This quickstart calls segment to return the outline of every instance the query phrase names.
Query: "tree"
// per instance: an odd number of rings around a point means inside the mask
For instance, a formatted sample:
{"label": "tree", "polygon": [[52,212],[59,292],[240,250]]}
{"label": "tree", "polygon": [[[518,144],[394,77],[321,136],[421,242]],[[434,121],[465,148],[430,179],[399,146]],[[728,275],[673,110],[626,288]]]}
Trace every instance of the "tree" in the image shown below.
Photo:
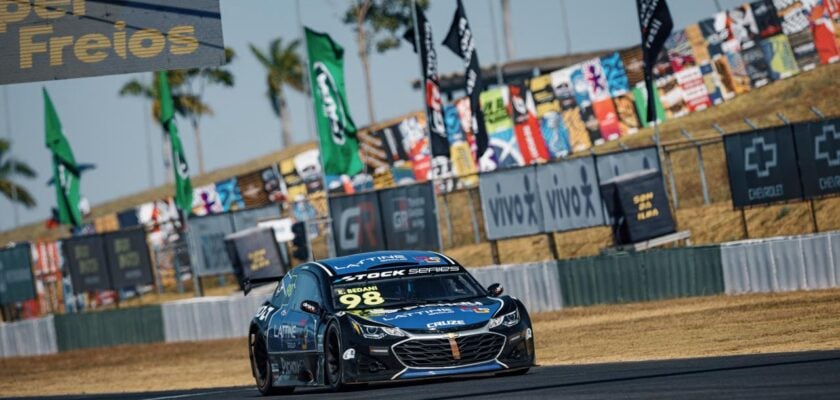
{"label": "tree", "polygon": [[[195,138],[199,168],[199,173],[205,173],[204,154],[200,131],[200,121],[202,117],[215,114],[213,108],[203,100],[204,92],[207,86],[215,85],[226,87],[234,87],[235,81],[232,72],[225,67],[236,57],[234,50],[230,48],[225,48],[225,63],[219,67],[194,68],[183,70],[173,70],[167,72],[171,87],[176,110],[179,115],[188,119],[192,126]],[[148,84],[137,80],[132,80],[123,85],[119,92],[120,96],[138,96],[151,100],[153,105],[151,116],[156,122],[160,121],[160,110],[157,75],[153,74],[152,82]],[[164,151],[164,159],[168,167],[171,155]],[[164,133],[164,143],[168,143],[167,133]]]}
{"label": "tree", "polygon": [[[345,13],[344,23],[353,26],[356,34],[358,53],[363,69],[367,100],[368,116],[372,125],[376,120],[374,111],[369,58],[372,45],[374,43],[378,54],[397,48],[401,45],[403,31],[413,25],[413,20],[411,7],[413,0],[356,0]],[[428,0],[416,0],[417,4],[424,10],[428,8]]]}
{"label": "tree", "polygon": [[297,50],[301,43],[299,39],[293,40],[285,47],[282,37],[270,41],[267,53],[264,53],[251,43],[250,48],[254,55],[267,71],[267,84],[268,88],[267,95],[273,111],[281,119],[283,146],[290,146],[292,142],[291,117],[289,113],[284,87],[288,86],[298,92],[304,92],[303,72],[303,62]]}
{"label": "tree", "polygon": [[29,208],[34,207],[36,203],[33,197],[27,189],[12,181],[14,177],[34,178],[36,175],[35,171],[27,164],[23,161],[17,160],[9,156],[11,146],[9,142],[0,138],[0,192],[9,200],[23,205]]}

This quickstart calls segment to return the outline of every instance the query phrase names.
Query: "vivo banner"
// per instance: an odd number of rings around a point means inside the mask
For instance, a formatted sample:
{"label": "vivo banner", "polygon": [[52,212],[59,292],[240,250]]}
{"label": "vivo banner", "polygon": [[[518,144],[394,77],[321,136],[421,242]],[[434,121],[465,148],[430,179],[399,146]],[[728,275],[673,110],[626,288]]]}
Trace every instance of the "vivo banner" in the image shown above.
{"label": "vivo banner", "polygon": [[536,168],[536,178],[539,189],[545,232],[565,231],[602,225],[606,224],[604,216],[600,191],[597,182],[597,174],[593,157],[583,157],[540,166]]}
{"label": "vivo banner", "polygon": [[797,199],[802,198],[802,188],[800,183],[792,128],[789,125],[724,136],[724,142],[733,206],[740,207]]}
{"label": "vivo banner", "polygon": [[525,167],[499,171],[480,175],[480,194],[487,238],[493,240],[536,234],[543,231],[543,215],[538,188],[536,167]]}
{"label": "vivo banner", "polygon": [[225,237],[235,231],[230,214],[218,214],[209,216],[190,218],[188,222],[188,240],[193,271],[199,276],[217,275],[233,272],[233,268],[229,260],[224,241]]}
{"label": "vivo banner", "polygon": [[379,201],[382,212],[387,248],[391,250],[422,250],[435,249],[439,247],[437,219],[435,213],[435,200],[434,189],[431,182],[427,183],[399,187],[378,192]]}
{"label": "vivo banner", "polygon": [[596,155],[596,161],[599,181],[604,182],[618,176],[633,172],[651,169],[661,170],[659,162],[659,158],[655,147],[642,148],[600,155]]}
{"label": "vivo banner", "polygon": [[329,200],[336,254],[341,256],[370,251],[383,250],[387,248],[385,243],[379,209],[379,203],[377,193],[369,192],[355,195],[335,197],[330,197]]}
{"label": "vivo banner", "polygon": [[805,198],[811,198],[840,193],[840,119],[806,123],[794,125],[795,140],[803,190]]}
{"label": "vivo banner", "polygon": [[144,0],[122,1],[87,0],[15,0],[0,2],[0,84],[4,84],[139,72],[190,68],[221,65],[225,59],[219,0]]}

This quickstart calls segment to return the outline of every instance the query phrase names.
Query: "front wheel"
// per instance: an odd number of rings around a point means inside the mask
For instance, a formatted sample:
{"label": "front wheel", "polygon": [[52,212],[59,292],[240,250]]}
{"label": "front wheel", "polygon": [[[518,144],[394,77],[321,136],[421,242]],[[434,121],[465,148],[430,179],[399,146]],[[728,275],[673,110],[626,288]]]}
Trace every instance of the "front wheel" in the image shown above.
{"label": "front wheel", "polygon": [[336,324],[331,324],[327,330],[325,348],[325,383],[332,391],[339,391],[344,388],[342,364],[341,360],[342,350],[340,336],[340,332]]}
{"label": "front wheel", "polygon": [[255,377],[256,385],[260,393],[265,396],[270,395],[290,394],[294,391],[294,387],[273,387],[272,382],[270,362],[265,341],[258,332],[254,331],[249,335],[249,351],[252,373]]}

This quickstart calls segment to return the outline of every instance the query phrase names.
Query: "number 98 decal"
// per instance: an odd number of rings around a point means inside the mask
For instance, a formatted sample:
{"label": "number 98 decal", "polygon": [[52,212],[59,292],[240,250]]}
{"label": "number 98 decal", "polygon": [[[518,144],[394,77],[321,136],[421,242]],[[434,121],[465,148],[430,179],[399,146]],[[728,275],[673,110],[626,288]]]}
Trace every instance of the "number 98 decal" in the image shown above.
{"label": "number 98 decal", "polygon": [[339,302],[348,307],[346,309],[353,309],[357,307],[362,303],[367,306],[373,306],[382,304],[386,302],[379,291],[365,291],[360,294],[352,293],[344,294],[339,297]]}

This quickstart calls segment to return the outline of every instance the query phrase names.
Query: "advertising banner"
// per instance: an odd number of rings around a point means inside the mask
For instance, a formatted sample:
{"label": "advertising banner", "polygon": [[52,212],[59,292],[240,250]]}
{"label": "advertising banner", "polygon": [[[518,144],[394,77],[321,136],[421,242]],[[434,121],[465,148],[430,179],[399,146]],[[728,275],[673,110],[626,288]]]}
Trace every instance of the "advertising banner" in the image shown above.
{"label": "advertising banner", "polygon": [[89,291],[113,289],[109,274],[102,236],[97,235],[70,238],[62,241],[65,263],[70,271],[74,292],[79,293]]}
{"label": "advertising banner", "polygon": [[659,163],[659,158],[655,147],[642,148],[619,152],[610,153],[596,156],[596,162],[599,182],[604,182],[617,176],[647,169],[652,169],[661,170]]}
{"label": "advertising banner", "polygon": [[711,106],[711,100],[708,95],[704,78],[700,67],[694,66],[686,67],[675,73],[675,76],[680,86],[683,96],[685,102],[691,112],[701,111]]}
{"label": "advertising banner", "polygon": [[509,85],[510,107],[509,111],[514,123],[514,131],[516,136],[518,147],[522,156],[523,165],[527,165],[545,162],[551,158],[540,130],[540,124],[536,116],[536,112],[533,99],[526,87],[515,85]]}
{"label": "advertising banner", "polygon": [[548,112],[540,118],[540,129],[547,148],[552,158],[558,158],[567,156],[572,151],[569,140],[569,132],[564,123],[562,115],[558,112]]}
{"label": "advertising banner", "polygon": [[552,232],[565,231],[601,225],[606,223],[601,205],[601,198],[596,175],[595,161],[593,157],[585,157],[539,166],[536,173],[544,219],[544,228],[546,232]]}
{"label": "advertising banner", "polygon": [[439,232],[434,204],[435,200],[434,189],[431,183],[427,183],[400,187],[377,192],[382,214],[385,238],[388,250],[422,250],[435,249],[439,247]]}
{"label": "advertising banner", "polygon": [[480,180],[480,194],[487,238],[493,240],[536,234],[543,231],[543,218],[535,167],[525,167],[482,174]]}
{"label": "advertising banner", "polygon": [[629,87],[634,87],[638,84],[644,82],[644,69],[643,56],[641,47],[638,46],[620,51],[620,56],[628,81]]}
{"label": "advertising banner", "polygon": [[603,196],[613,222],[613,231],[616,244],[625,244],[636,243],[668,234],[675,231],[675,224],[669,206],[662,179],[661,173],[651,170],[646,170],[622,175],[602,183],[601,188]]}
{"label": "advertising banner", "polygon": [[802,193],[798,173],[793,134],[790,125],[724,136],[724,141],[732,200],[735,208],[802,198]]}
{"label": "advertising banner", "polygon": [[513,122],[508,111],[508,105],[509,99],[507,87],[502,87],[481,93],[481,102],[487,131],[490,136],[490,144],[497,163],[497,168],[506,168],[524,165],[521,152],[518,147],[516,135],[514,133]]}
{"label": "advertising banner", "polygon": [[261,170],[246,174],[237,177],[237,184],[246,208],[262,206],[269,203],[268,193],[264,190],[261,174]]}
{"label": "advertising banner", "polygon": [[750,79],[751,85],[754,88],[761,87],[771,82],[770,68],[761,46],[757,45],[752,47],[743,49],[741,55],[743,58],[747,73]]}
{"label": "advertising banner", "polygon": [[233,272],[225,248],[224,237],[234,232],[234,228],[229,214],[219,214],[202,217],[188,219],[188,243],[190,250],[190,256],[194,273],[200,276],[218,275]]}
{"label": "advertising banner", "polygon": [[562,120],[569,133],[569,143],[573,152],[584,151],[588,149],[592,146],[588,131],[581,117],[581,113],[577,107],[562,111]]}
{"label": "advertising banner", "polygon": [[781,33],[781,23],[776,10],[771,0],[758,0],[750,3],[751,8],[757,25],[760,37],[766,39]]}
{"label": "advertising banner", "polygon": [[25,1],[3,2],[0,25],[0,84],[40,81],[150,71],[181,69],[221,65],[225,60],[219,0],[81,1]]}
{"label": "advertising banner", "polygon": [[269,205],[264,207],[242,210],[229,214],[233,222],[233,226],[235,231],[243,230],[257,226],[258,222],[270,219],[281,218],[281,213],[278,205]]}
{"label": "advertising banner", "polygon": [[386,246],[380,214],[380,206],[376,192],[369,192],[348,196],[330,197],[329,200],[336,254],[341,256],[370,251],[385,250]]}
{"label": "advertising banner", "polygon": [[761,41],[761,45],[770,69],[770,78],[773,80],[785,79],[795,75],[799,72],[797,63],[790,44],[786,35],[777,35]]}
{"label": "advertising banner", "polygon": [[32,269],[30,244],[26,243],[9,248],[0,249],[0,304],[6,305],[36,298],[36,294]]}
{"label": "advertising banner", "polygon": [[618,117],[614,104],[611,98],[608,97],[603,99],[593,102],[592,107],[595,115],[598,121],[599,128],[603,139],[609,141],[619,139],[621,132]]}
{"label": "advertising banner", "polygon": [[577,107],[577,103],[575,95],[575,91],[571,80],[572,68],[566,68],[555,71],[550,74],[551,79],[551,83],[555,98],[559,101],[561,109],[565,111],[573,109]]}
{"label": "advertising banner", "polygon": [[148,246],[145,231],[141,229],[132,229],[103,235],[103,239],[109,272],[113,284],[113,288],[117,289],[141,285],[149,285],[154,283]]}
{"label": "advertising banner", "polygon": [[798,66],[801,70],[806,71],[813,69],[819,62],[819,57],[810,30],[805,30],[787,35],[789,41]]}
{"label": "advertising banner", "polygon": [[286,269],[283,263],[273,229],[269,228],[253,228],[229,235],[225,240],[230,262],[234,267],[234,272],[238,279],[241,287],[245,279],[256,279],[278,277],[283,275]]}
{"label": "advertising banner", "polygon": [[802,184],[806,198],[812,198],[832,194],[840,193],[840,119],[798,124],[794,125],[795,139]]}
{"label": "advertising banner", "polygon": [[622,136],[636,133],[641,126],[636,112],[635,101],[632,93],[627,93],[613,98],[618,115],[619,121],[619,128]]}
{"label": "advertising banner", "polygon": [[217,193],[221,207],[222,212],[230,211],[244,208],[245,206],[236,178],[233,178],[215,183]]}
{"label": "advertising banner", "polygon": [[610,96],[615,97],[628,93],[630,89],[628,77],[627,76],[619,53],[615,52],[600,58],[601,65],[606,79],[610,95]]}
{"label": "advertising banner", "polygon": [[533,78],[530,80],[529,85],[536,107],[536,113],[537,117],[541,117],[550,112],[560,112],[561,110],[560,102],[556,98],[552,84],[552,79],[551,75],[542,75]]}

